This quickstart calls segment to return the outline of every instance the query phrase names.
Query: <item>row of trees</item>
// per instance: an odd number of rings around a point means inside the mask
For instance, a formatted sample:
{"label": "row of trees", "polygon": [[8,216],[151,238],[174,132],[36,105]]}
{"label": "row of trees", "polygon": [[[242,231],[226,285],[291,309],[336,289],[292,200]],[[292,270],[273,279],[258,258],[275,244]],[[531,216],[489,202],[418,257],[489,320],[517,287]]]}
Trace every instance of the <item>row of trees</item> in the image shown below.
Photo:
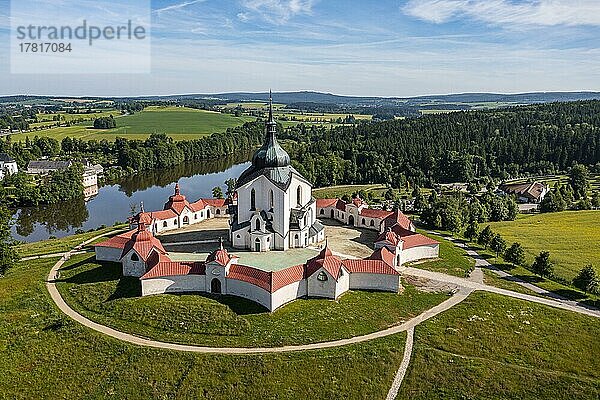
{"label": "row of trees", "polygon": [[[498,234],[493,232],[489,224],[480,232],[470,226],[465,235],[468,240],[475,241],[480,245],[487,249],[488,248],[496,253],[496,259],[501,255],[504,261],[514,266],[521,266],[531,270],[531,271],[540,276],[556,280],[563,280],[554,275],[554,265],[550,259],[550,252],[546,251],[541,251],[535,258],[531,265],[527,264],[525,250],[520,243],[516,242],[508,246],[505,240]],[[600,279],[592,265],[586,265],[580,271],[575,279],[571,283],[576,287],[587,293],[600,294]]]}
{"label": "row of trees", "polygon": [[494,222],[514,220],[518,213],[518,207],[513,197],[507,196],[499,196],[487,193],[479,197],[474,196],[470,198],[460,193],[449,195],[440,196],[434,191],[427,199],[421,192],[417,190],[414,206],[416,212],[420,213],[421,220],[429,229],[443,229],[457,234],[469,229],[473,229],[481,223],[490,221]]}
{"label": "row of trees", "polygon": [[558,103],[519,107],[501,110],[460,112],[381,122],[358,121],[355,125],[332,128],[298,126],[286,130],[283,137],[294,142],[289,148],[296,166],[309,166],[306,171],[309,178],[323,167],[332,166],[334,171],[345,170],[341,173],[313,177],[323,185],[331,185],[341,182],[351,184],[380,183],[400,188],[403,180],[422,186],[432,187],[436,183],[471,182],[485,176],[501,180],[526,174],[541,174],[565,171],[577,163],[591,166],[600,173],[600,100],[570,103]]}

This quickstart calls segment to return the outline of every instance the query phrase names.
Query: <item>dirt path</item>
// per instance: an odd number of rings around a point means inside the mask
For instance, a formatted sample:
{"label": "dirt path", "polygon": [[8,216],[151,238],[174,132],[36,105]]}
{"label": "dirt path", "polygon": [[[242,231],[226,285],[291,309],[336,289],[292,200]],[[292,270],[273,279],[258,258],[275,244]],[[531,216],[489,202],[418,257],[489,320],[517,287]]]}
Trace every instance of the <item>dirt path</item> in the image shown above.
{"label": "dirt path", "polygon": [[407,336],[403,358],[400,366],[397,372],[394,380],[386,398],[386,400],[394,400],[396,397],[400,388],[407,371],[411,359],[414,340],[414,327],[410,327],[407,332]]}

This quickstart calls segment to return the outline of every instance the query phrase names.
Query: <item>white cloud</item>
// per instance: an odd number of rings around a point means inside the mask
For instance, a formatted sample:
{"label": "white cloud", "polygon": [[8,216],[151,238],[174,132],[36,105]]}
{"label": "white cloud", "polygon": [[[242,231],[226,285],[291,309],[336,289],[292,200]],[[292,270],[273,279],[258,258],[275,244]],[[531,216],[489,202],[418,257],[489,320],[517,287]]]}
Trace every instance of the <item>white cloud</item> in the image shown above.
{"label": "white cloud", "polygon": [[600,1],[596,0],[525,0],[518,2],[506,0],[410,0],[403,9],[406,14],[423,20],[438,24],[447,22],[458,17],[464,16],[487,23],[495,25],[527,25],[550,26],[560,25],[575,26],[579,25],[600,26]]}
{"label": "white cloud", "polygon": [[[286,22],[295,15],[312,13],[312,8],[316,0],[242,0],[242,6],[251,11],[258,14],[267,21],[277,24],[282,24]],[[248,18],[247,13],[241,13],[237,15],[241,20],[240,15],[244,18]]]}
{"label": "white cloud", "polygon": [[197,3],[203,2],[206,0],[191,0],[193,1],[189,1],[181,3],[175,4],[158,9],[154,11],[157,15],[164,12],[178,10]]}

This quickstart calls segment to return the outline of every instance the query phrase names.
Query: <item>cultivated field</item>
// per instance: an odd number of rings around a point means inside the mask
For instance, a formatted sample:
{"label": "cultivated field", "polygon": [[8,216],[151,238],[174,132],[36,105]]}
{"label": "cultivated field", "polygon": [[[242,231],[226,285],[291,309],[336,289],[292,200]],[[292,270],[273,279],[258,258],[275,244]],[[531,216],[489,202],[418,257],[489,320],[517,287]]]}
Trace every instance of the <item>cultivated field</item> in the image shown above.
{"label": "cultivated field", "polygon": [[90,140],[113,140],[117,137],[123,137],[131,139],[145,139],[153,133],[165,133],[176,140],[187,140],[199,138],[217,132],[223,132],[228,128],[239,126],[248,121],[254,121],[254,117],[236,117],[232,115],[180,107],[148,107],[144,111],[131,115],[116,117],[117,128],[108,130],[98,130],[91,128],[92,122],[74,126],[54,128],[25,134],[13,135],[13,140],[24,140],[25,136],[43,136],[50,137],[60,140],[66,136]]}
{"label": "cultivated field", "polygon": [[503,236],[508,243],[520,242],[526,250],[529,263],[541,251],[550,251],[552,260],[555,264],[555,273],[569,280],[573,279],[586,264],[592,264],[600,269],[600,211],[578,211],[574,212],[551,213],[525,216],[514,221],[494,223],[490,224],[493,230]]}

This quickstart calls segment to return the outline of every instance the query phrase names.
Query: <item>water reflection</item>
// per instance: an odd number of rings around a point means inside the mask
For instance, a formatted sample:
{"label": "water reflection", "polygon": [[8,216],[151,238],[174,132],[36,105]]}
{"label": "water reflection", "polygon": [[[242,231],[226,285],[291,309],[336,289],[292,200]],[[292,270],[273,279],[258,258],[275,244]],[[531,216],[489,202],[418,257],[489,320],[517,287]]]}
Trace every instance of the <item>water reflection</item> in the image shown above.
{"label": "water reflection", "polygon": [[238,177],[248,165],[251,154],[243,154],[238,156],[213,161],[183,164],[169,169],[146,172],[128,177],[117,183],[106,185],[97,189],[97,193],[86,203],[84,198],[52,205],[18,209],[14,215],[15,223],[12,229],[14,239],[30,242],[47,239],[51,236],[62,237],[72,234],[79,229],[86,230],[95,229],[102,225],[110,226],[117,222],[126,221],[132,212],[132,206],[137,206],[143,200],[146,211],[162,209],[164,204],[173,191],[174,184],[179,181],[184,195],[193,200],[212,197],[212,187],[223,186],[226,179]]}

